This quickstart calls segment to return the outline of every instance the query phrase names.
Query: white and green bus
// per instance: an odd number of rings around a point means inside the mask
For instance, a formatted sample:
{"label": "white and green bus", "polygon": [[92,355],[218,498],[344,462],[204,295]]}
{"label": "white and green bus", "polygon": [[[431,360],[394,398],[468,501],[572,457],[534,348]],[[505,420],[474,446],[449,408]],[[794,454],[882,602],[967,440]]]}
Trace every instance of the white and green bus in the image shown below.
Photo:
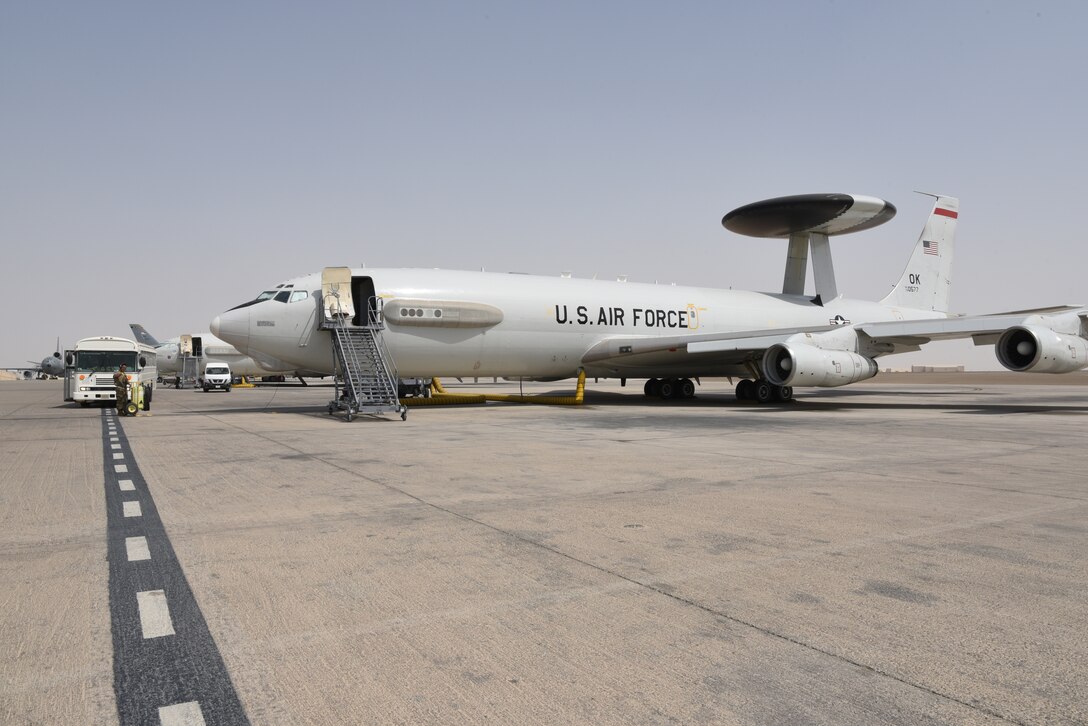
{"label": "white and green bus", "polygon": [[123,362],[126,366],[129,380],[143,386],[143,409],[149,410],[157,377],[156,352],[154,347],[128,339],[109,336],[83,338],[70,350],[65,351],[65,401],[77,401],[82,407],[96,401],[113,403],[117,400],[113,376]]}

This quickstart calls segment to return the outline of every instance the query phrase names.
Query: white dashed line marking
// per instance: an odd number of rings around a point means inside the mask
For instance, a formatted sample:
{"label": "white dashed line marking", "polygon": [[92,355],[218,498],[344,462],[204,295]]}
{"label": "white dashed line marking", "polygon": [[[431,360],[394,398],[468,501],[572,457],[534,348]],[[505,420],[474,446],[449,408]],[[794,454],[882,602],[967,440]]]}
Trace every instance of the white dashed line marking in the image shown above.
{"label": "white dashed line marking", "polygon": [[159,718],[162,726],[205,726],[205,722],[198,702],[194,701],[159,708]]}
{"label": "white dashed line marking", "polygon": [[124,453],[116,452],[117,453],[113,453],[113,459],[116,460],[120,460],[125,458]]}
{"label": "white dashed line marking", "polygon": [[175,634],[170,615],[164,590],[137,592],[137,599],[143,637],[147,639],[167,636]]}
{"label": "white dashed line marking", "polygon": [[151,558],[146,538],[142,536],[130,537],[126,538],[126,547],[128,562],[137,561],[150,560]]}
{"label": "white dashed line marking", "polygon": [[122,446],[118,443],[111,443],[111,449],[120,449]]}
{"label": "white dashed line marking", "polygon": [[[113,637],[114,690],[119,724],[163,724],[167,726],[202,726],[225,723],[248,726],[249,721],[235,691],[225,665],[184,574],[142,475],[139,458],[134,453],[127,465],[115,462],[108,454],[103,456],[108,548],[110,629]],[[119,451],[103,440],[103,452]],[[127,460],[130,450],[122,445]],[[144,501],[151,508],[142,512]],[[118,474],[110,476],[111,466]]]}

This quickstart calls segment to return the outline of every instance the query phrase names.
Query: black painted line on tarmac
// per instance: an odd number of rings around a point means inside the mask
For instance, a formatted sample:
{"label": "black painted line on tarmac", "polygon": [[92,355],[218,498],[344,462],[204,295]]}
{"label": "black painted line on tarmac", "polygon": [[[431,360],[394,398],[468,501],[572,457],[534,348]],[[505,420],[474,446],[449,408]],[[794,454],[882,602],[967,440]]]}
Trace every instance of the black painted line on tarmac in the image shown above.
{"label": "black painted line on tarmac", "polygon": [[[206,724],[248,724],[249,722],[219,652],[174,551],[123,430],[120,417],[103,412],[103,435],[109,576],[109,599],[113,648],[115,698],[120,724],[158,724],[160,707],[191,701],[198,702]],[[147,639],[143,637],[136,593],[151,590],[164,590],[175,635]],[[145,536],[152,559],[133,562],[127,560],[126,537]],[[143,515],[124,518],[122,502],[139,501]],[[117,442],[109,442],[108,422],[116,421]],[[134,491],[121,491],[118,484],[121,479],[131,479]],[[128,472],[116,473],[115,464],[126,464]],[[112,454],[121,451],[125,459],[115,462]],[[121,449],[112,449],[110,443],[120,443]]]}

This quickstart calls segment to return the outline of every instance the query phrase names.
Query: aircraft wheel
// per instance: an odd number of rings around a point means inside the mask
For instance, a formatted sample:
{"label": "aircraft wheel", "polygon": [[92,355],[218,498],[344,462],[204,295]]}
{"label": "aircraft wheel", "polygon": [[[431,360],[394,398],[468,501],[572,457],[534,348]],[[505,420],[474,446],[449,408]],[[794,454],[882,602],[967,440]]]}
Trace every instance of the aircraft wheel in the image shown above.
{"label": "aircraft wheel", "polygon": [[664,400],[669,399],[674,397],[677,389],[676,382],[672,379],[663,379],[658,382],[657,391],[659,397]]}
{"label": "aircraft wheel", "polygon": [[655,385],[659,382],[657,378],[648,379],[644,385],[644,395],[648,397],[653,397],[655,394]]}
{"label": "aircraft wheel", "polygon": [[755,382],[749,379],[744,379],[739,381],[736,387],[736,396],[739,401],[754,400],[754,394]]}
{"label": "aircraft wheel", "polygon": [[686,378],[679,381],[678,388],[679,397],[683,399],[692,399],[695,395],[695,386],[694,382]]}
{"label": "aircraft wheel", "polygon": [[761,380],[754,383],[754,399],[760,403],[767,403],[772,400],[774,393],[773,387],[768,381]]}
{"label": "aircraft wheel", "polygon": [[774,386],[774,394],[775,400],[782,402],[791,400],[793,397],[793,390],[792,386]]}

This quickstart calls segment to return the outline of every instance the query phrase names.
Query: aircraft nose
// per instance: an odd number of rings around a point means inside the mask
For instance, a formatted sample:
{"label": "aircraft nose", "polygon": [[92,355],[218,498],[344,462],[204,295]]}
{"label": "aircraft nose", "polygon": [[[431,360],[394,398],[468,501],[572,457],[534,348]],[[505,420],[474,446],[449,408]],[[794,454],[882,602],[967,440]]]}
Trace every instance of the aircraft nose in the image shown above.
{"label": "aircraft nose", "polygon": [[249,340],[249,312],[248,308],[225,311],[212,320],[209,326],[212,334],[236,347],[239,351],[246,352]]}

